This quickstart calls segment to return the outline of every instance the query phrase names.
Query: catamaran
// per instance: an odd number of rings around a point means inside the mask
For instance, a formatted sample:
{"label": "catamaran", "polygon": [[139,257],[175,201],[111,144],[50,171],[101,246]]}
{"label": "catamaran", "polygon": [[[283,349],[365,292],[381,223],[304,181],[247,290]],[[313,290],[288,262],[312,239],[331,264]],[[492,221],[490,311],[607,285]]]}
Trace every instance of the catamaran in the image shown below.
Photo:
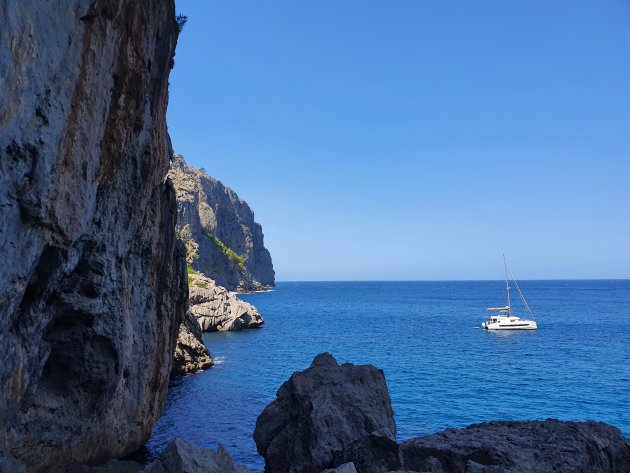
{"label": "catamaran", "polygon": [[[503,307],[498,307],[488,308],[487,310],[493,312],[487,321],[482,322],[482,328],[489,330],[537,330],[537,324],[521,290],[508,267],[505,256],[503,254],[505,278],[507,295],[507,306]],[[510,295],[510,276],[518,291],[524,306],[531,319],[522,319],[512,313]]]}

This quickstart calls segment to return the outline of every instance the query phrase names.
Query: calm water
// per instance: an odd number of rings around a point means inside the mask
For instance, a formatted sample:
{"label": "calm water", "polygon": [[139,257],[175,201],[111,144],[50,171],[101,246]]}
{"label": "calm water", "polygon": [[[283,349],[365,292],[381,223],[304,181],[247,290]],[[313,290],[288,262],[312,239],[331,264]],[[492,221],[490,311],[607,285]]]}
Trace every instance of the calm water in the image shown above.
{"label": "calm water", "polygon": [[213,369],[173,382],[163,416],[156,426],[148,449],[157,453],[176,435],[203,447],[223,443],[236,460],[259,472],[263,466],[252,439],[256,418],[292,372],[306,368],[318,352],[329,351],[341,362],[370,363],[384,369],[392,399],[400,439],[493,419],[540,419],[550,417],[572,420],[596,419],[612,423],[630,437],[630,281],[525,281],[520,284],[541,328],[534,332],[487,332],[478,328],[486,313],[485,308],[505,303],[503,282],[371,282],[279,283],[275,291],[242,296],[257,307],[267,322],[263,328],[234,333],[205,334],[204,339],[218,364]]}

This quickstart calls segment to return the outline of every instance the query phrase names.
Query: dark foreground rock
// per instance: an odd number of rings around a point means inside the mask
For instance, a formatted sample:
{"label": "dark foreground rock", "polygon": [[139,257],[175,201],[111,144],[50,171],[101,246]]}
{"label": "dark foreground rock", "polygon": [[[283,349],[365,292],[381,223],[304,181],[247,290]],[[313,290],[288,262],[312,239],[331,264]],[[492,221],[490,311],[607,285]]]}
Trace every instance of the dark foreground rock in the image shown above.
{"label": "dark foreground rock", "polygon": [[[396,427],[383,372],[371,365],[357,366],[347,364],[339,365],[329,353],[322,353],[315,358],[310,368],[293,374],[278,390],[276,400],[267,406],[257,421],[254,436],[258,451],[265,459],[265,473],[319,473],[347,462],[365,465],[365,472],[381,472],[400,468],[395,461],[399,456],[398,447],[392,440],[396,434]],[[379,458],[373,463],[365,464],[373,456]]]}
{"label": "dark foreground rock", "polygon": [[317,355],[310,368],[292,375],[278,391],[276,400],[269,404],[258,419],[254,436],[258,450],[265,460],[265,473],[382,473],[395,471],[445,473],[630,473],[630,440],[624,438],[616,427],[597,422],[563,422],[555,420],[520,422],[493,422],[469,426],[465,429],[449,429],[440,433],[407,441],[400,446],[395,441],[396,430],[389,396],[382,371],[370,366],[339,365],[329,353]]}
{"label": "dark foreground rock", "polygon": [[0,423],[0,446],[29,466],[50,467],[100,461],[126,455],[146,442],[164,404],[178,328],[184,317],[187,294],[184,248],[177,243],[175,232],[177,208],[173,186],[165,179],[172,153],[165,120],[168,97],[168,80],[178,33],[173,0],[67,0],[50,2],[34,0],[0,0],[0,207]]}
{"label": "dark foreground rock", "polygon": [[202,448],[191,445],[179,439],[174,439],[156,461],[146,467],[143,473],[250,473],[250,470],[243,466],[236,464],[221,445],[217,451],[207,448]]}
{"label": "dark foreground rock", "polygon": [[472,425],[464,429],[449,429],[440,433],[407,441],[402,446],[406,468],[417,471],[429,471],[437,473],[496,473],[542,473],[555,472],[578,473],[630,473],[630,441],[624,439],[617,428],[598,422],[566,422],[550,419],[545,421],[513,422],[494,422]]}

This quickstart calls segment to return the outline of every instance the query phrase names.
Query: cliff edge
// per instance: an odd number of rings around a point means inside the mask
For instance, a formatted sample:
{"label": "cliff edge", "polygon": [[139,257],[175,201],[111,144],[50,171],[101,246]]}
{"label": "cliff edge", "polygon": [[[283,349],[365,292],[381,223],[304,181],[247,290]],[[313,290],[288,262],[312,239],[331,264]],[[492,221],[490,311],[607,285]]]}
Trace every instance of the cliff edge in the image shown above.
{"label": "cliff edge", "polygon": [[260,290],[275,285],[275,275],[270,253],[264,246],[264,238],[261,225],[255,222],[253,212],[245,201],[241,200],[235,192],[201,170],[188,165],[180,154],[173,157],[169,175],[173,182],[177,195],[178,216],[177,225],[178,234],[186,244],[189,263],[193,269],[202,273],[213,280],[219,285],[233,291],[245,291]]}
{"label": "cliff edge", "polygon": [[177,212],[174,188],[165,178],[172,153],[165,123],[168,80],[178,33],[173,0],[73,0],[54,2],[0,0],[0,65],[0,259],[3,263],[0,283],[0,449],[37,468],[83,463],[122,456],[144,444],[163,407],[178,329],[185,313],[187,290],[184,249],[177,242],[174,230]]}

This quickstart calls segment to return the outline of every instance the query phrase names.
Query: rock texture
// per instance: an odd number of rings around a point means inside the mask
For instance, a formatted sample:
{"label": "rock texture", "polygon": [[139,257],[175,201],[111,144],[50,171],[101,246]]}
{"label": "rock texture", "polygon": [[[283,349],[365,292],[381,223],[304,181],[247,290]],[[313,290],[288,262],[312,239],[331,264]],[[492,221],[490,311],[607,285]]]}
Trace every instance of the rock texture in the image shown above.
{"label": "rock texture", "polygon": [[322,353],[315,358],[310,368],[294,374],[278,390],[276,400],[267,406],[257,420],[254,438],[259,453],[265,458],[265,473],[316,473],[353,461],[359,472],[358,464],[364,463],[363,453],[371,450],[382,453],[386,460],[362,471],[385,471],[398,469],[403,465],[390,462],[390,448],[397,450],[395,443],[396,427],[383,371],[371,366],[339,365],[329,353]]}
{"label": "rock texture", "polygon": [[555,472],[578,473],[630,473],[630,441],[623,438],[619,430],[606,424],[597,422],[566,422],[550,419],[545,421],[513,422],[493,422],[469,426],[464,429],[449,429],[440,433],[408,441],[402,445],[406,468],[417,471],[429,471],[437,473],[540,473]]}
{"label": "rock texture", "polygon": [[208,350],[203,341],[200,327],[196,318],[191,312],[187,312],[186,318],[180,327],[176,346],[173,358],[172,375],[181,375],[194,372],[212,367],[214,363]]}
{"label": "rock texture", "polygon": [[221,445],[216,453],[213,449],[196,447],[189,444],[179,439],[175,439],[169,445],[163,454],[153,463],[146,467],[143,473],[251,473],[246,467],[236,464]]}
{"label": "rock texture", "polygon": [[493,422],[469,426],[465,429],[449,429],[440,433],[407,441],[400,446],[395,441],[395,425],[383,373],[372,366],[338,365],[330,354],[319,354],[307,370],[294,374],[278,391],[276,400],[268,405],[258,419],[254,436],[258,451],[265,458],[265,473],[383,473],[388,472],[481,473],[630,473],[630,440],[623,438],[619,430],[607,424],[596,422],[563,422],[555,420],[520,422]]}
{"label": "rock texture", "polygon": [[165,123],[168,79],[178,32],[172,0],[72,0],[52,2],[0,0],[0,94],[0,259],[3,263],[0,280],[0,447],[28,465],[40,467],[89,462],[123,455],[143,445],[163,407],[177,332],[184,315],[187,294],[184,250],[175,240],[176,201],[173,187],[165,178],[172,153]]}
{"label": "rock texture", "polygon": [[353,463],[349,462],[341,465],[335,468],[326,470],[321,473],[357,473],[356,469]]}
{"label": "rock texture", "polygon": [[234,331],[243,329],[260,327],[264,321],[254,306],[239,299],[224,288],[216,285],[214,281],[200,274],[189,274],[189,280],[190,312],[196,319],[202,331]]}
{"label": "rock texture", "polygon": [[231,290],[244,291],[261,290],[274,284],[274,272],[270,254],[264,246],[262,228],[254,219],[254,214],[246,202],[240,199],[236,193],[202,171],[187,165],[181,155],[174,155],[169,175],[173,181],[177,193],[178,213],[178,231],[180,236],[186,243],[190,264],[196,270],[211,278],[219,285]]}

